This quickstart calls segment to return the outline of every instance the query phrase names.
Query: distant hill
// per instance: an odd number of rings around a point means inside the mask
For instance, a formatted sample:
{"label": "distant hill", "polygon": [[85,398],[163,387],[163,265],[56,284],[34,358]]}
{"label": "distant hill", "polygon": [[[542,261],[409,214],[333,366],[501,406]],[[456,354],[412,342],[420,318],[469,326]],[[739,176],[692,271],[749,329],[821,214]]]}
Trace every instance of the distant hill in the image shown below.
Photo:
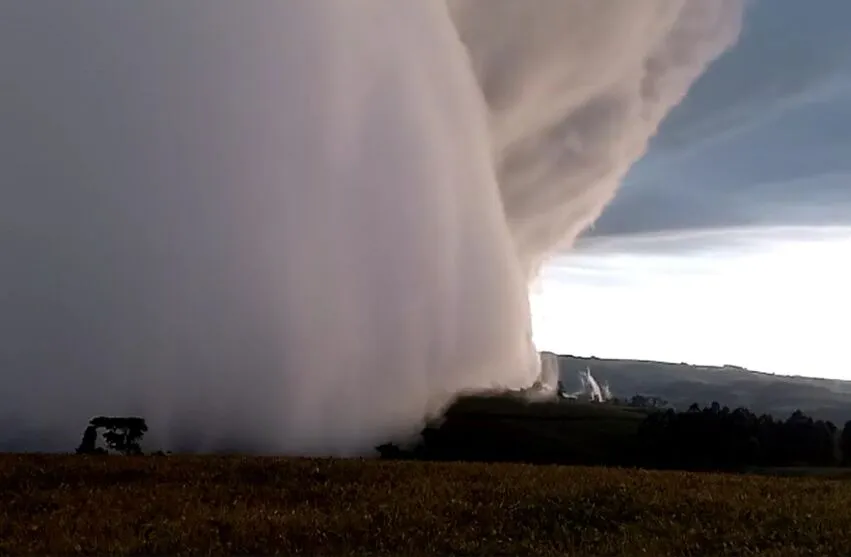
{"label": "distant hill", "polygon": [[851,417],[851,381],[776,375],[753,371],[735,366],[720,367],[633,360],[614,360],[561,355],[559,359],[559,373],[568,388],[579,384],[578,371],[589,368],[597,381],[608,383],[614,397],[625,398],[637,394],[661,397],[677,408],[686,408],[694,402],[704,405],[716,401],[731,408],[741,406],[746,407],[757,413],[766,413],[785,418],[798,408],[814,418],[830,420],[840,426]]}

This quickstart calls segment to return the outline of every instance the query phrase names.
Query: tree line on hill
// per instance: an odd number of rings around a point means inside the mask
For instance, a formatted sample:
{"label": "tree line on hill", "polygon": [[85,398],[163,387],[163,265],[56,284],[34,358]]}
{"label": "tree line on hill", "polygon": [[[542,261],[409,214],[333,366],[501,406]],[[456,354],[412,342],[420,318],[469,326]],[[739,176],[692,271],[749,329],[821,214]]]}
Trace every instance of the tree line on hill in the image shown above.
{"label": "tree line on hill", "polygon": [[[567,401],[530,404],[509,399],[485,398],[480,400],[499,402],[502,406],[492,404],[481,407],[459,404],[449,408],[440,421],[428,424],[412,447],[403,448],[394,444],[385,444],[376,448],[382,458],[432,460],[516,461],[546,464],[609,465],[667,469],[736,471],[753,467],[818,467],[851,466],[851,420],[840,429],[830,421],[816,420],[797,410],[784,420],[765,414],[758,415],[745,408],[730,409],[715,402],[705,408],[695,404],[684,411],[661,407],[660,401],[634,397],[620,402],[585,404]],[[108,454],[142,455],[140,441],[148,428],[143,417],[100,417],[92,418],[85,430],[76,454]],[[569,415],[555,412],[562,404],[577,411]],[[98,447],[99,434],[107,448]]]}
{"label": "tree line on hill", "polygon": [[[704,408],[695,403],[687,411],[659,408],[655,400],[645,406],[646,416],[631,428],[628,421],[608,419],[604,416],[591,419],[567,419],[553,426],[554,419],[541,420],[532,415],[512,417],[467,413],[426,427],[413,447],[405,449],[393,444],[384,444],[376,448],[382,458],[433,460],[519,461],[533,463],[624,466],[663,469],[736,471],[756,467],[778,467],[801,466],[814,467],[851,466],[851,420],[840,429],[829,421],[814,420],[798,410],[784,420],[767,415],[758,415],[745,408],[730,409],[715,402]],[[641,401],[634,398],[620,403],[635,408]],[[605,403],[596,406],[611,406]]]}
{"label": "tree line on hill", "polygon": [[672,410],[650,413],[639,427],[638,438],[645,465],[661,468],[734,470],[745,467],[777,467],[800,466],[825,467],[851,464],[851,421],[847,422],[841,431],[830,421],[815,420],[796,410],[785,420],[776,419],[769,415],[757,415],[744,408],[731,409],[714,404],[702,408],[695,404],[682,413]]}

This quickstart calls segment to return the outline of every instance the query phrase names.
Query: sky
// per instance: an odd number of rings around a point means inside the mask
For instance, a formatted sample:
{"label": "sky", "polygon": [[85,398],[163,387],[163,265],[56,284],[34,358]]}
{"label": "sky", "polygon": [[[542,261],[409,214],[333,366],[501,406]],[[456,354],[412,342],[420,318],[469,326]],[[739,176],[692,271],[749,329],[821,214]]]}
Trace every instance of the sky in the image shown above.
{"label": "sky", "polygon": [[551,259],[532,291],[535,339],[539,349],[584,356],[632,358],[715,365],[731,364],[774,373],[851,379],[851,359],[842,336],[851,315],[851,35],[847,31],[851,5],[845,0],[758,0],[750,6],[738,44],[713,64],[665,120],[644,157],[630,170],[617,197],[571,251]]}

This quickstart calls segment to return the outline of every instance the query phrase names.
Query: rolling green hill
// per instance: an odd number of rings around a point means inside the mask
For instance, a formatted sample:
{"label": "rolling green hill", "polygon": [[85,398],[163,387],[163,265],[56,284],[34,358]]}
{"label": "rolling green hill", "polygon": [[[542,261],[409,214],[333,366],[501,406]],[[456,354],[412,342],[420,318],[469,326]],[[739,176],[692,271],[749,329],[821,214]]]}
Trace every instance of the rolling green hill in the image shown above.
{"label": "rolling green hill", "polygon": [[607,381],[615,397],[629,397],[636,394],[659,396],[679,408],[684,408],[695,402],[706,404],[716,401],[731,408],[741,406],[746,407],[757,413],[767,413],[783,418],[798,409],[815,418],[826,419],[840,425],[851,418],[851,381],[775,375],[753,371],[734,366],[715,367],[647,361],[586,358],[565,355],[559,357],[560,374],[566,382],[576,380],[577,372],[588,367],[598,381]]}

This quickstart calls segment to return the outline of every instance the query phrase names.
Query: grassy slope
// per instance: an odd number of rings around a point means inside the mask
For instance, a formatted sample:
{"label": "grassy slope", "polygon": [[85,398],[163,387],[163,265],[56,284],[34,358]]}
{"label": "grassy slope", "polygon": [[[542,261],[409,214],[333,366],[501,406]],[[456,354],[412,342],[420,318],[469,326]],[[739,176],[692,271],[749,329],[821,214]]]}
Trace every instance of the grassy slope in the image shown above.
{"label": "grassy slope", "polygon": [[836,480],[632,471],[600,468],[548,467],[502,464],[441,463],[218,457],[98,457],[4,455],[0,457],[0,554],[67,553],[131,554],[218,553],[361,555],[370,554],[465,555],[842,555],[851,547],[851,483]]}

